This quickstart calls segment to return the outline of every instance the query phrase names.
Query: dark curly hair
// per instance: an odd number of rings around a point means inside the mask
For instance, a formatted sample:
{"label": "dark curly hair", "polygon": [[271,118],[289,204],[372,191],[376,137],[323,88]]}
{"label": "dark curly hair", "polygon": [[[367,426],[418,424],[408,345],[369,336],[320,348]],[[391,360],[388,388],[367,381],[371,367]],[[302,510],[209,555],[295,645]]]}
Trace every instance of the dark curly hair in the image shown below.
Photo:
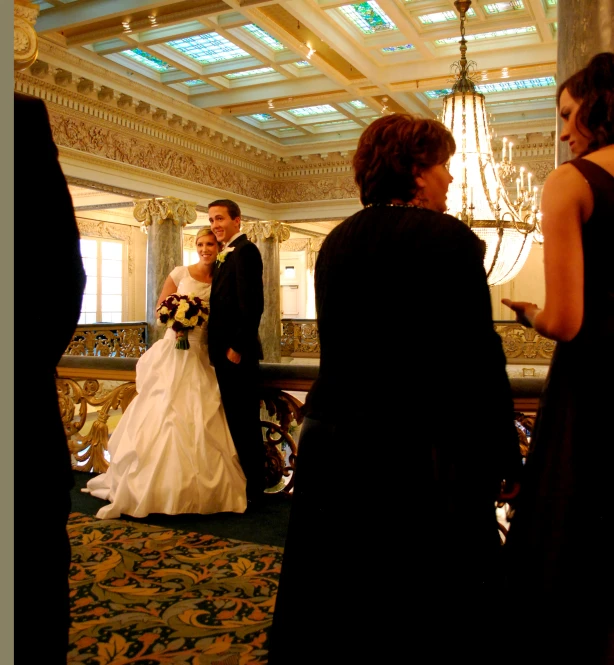
{"label": "dark curly hair", "polygon": [[557,106],[560,106],[560,96],[565,89],[573,99],[580,104],[576,118],[579,132],[584,128],[591,134],[587,152],[591,152],[597,149],[614,143],[614,52],[602,52],[592,57],[588,64],[582,69],[572,75],[559,85],[557,92]]}
{"label": "dark curly hair", "polygon": [[449,130],[439,121],[408,114],[393,114],[376,119],[361,134],[353,161],[356,182],[360,191],[360,200],[363,205],[374,203],[387,203],[397,199],[405,202],[410,201],[416,196],[418,189],[416,178],[422,171],[438,164],[445,164],[456,151],[455,141]]}

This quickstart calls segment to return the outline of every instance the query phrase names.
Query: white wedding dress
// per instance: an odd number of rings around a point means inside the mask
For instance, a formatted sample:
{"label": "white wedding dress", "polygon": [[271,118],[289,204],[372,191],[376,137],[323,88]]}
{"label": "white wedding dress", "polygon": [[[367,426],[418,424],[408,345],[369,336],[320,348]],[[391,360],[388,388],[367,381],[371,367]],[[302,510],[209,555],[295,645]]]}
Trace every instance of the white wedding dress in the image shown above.
{"label": "white wedding dress", "polygon": [[[206,324],[189,332],[190,349],[175,349],[175,332],[171,329],[145,352],[136,365],[136,394],[109,440],[110,464],[107,471],[89,480],[83,491],[111,502],[99,510],[96,516],[101,519],[115,518],[123,514],[135,517],[144,517],[151,513],[163,514],[236,512],[243,513],[246,509],[246,481],[229,430],[214,369],[210,364],[206,347]],[[194,280],[185,266],[179,266],[170,273],[180,293],[197,295],[209,303],[210,285]]]}

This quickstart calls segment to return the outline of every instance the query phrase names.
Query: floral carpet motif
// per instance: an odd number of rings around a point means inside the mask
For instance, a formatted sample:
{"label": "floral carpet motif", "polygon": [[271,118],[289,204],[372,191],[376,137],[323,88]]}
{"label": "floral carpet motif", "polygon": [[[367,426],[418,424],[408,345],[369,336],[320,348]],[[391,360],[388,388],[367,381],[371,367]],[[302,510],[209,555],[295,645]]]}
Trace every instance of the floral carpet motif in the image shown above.
{"label": "floral carpet motif", "polygon": [[79,513],[71,513],[67,526],[72,548],[70,591],[73,622],[71,626],[68,665],[79,663],[102,665],[183,665],[253,665],[266,663],[268,631],[271,625],[283,552],[282,548],[227,539],[191,532],[184,532],[122,520],[101,520]]}

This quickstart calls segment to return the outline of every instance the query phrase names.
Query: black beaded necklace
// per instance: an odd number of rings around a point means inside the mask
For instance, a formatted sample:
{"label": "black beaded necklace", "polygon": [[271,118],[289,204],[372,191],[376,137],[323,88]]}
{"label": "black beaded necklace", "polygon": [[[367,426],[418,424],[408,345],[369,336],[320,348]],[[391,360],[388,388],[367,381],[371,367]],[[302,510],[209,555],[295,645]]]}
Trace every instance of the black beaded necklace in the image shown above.
{"label": "black beaded necklace", "polygon": [[394,207],[407,208],[428,209],[423,206],[418,205],[410,203],[399,203],[401,204],[393,203],[382,203],[376,202],[378,203],[369,203],[364,206],[365,209],[369,208],[378,207]]}

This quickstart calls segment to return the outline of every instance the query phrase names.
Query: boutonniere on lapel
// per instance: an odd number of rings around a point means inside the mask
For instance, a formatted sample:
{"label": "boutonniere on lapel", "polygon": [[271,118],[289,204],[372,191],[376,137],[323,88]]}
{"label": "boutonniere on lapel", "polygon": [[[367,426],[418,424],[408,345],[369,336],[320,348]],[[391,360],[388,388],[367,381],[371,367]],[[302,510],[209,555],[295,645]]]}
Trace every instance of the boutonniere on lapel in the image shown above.
{"label": "boutonniere on lapel", "polygon": [[216,260],[216,263],[218,266],[222,264],[225,260],[227,255],[233,251],[236,248],[231,246],[218,253]]}

